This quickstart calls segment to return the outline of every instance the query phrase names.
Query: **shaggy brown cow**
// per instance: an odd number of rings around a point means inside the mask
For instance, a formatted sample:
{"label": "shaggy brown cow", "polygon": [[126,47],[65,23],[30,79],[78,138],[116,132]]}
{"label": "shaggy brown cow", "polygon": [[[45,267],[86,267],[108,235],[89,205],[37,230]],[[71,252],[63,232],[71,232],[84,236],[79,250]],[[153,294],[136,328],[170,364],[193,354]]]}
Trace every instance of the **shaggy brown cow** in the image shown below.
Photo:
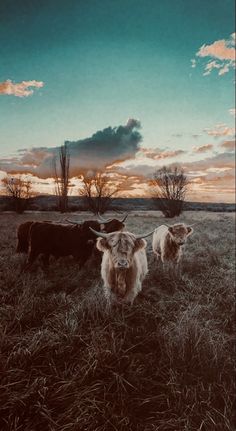
{"label": "shaggy brown cow", "polygon": [[97,248],[104,253],[103,254],[101,269],[101,274],[104,284],[104,292],[106,297],[109,301],[113,299],[119,302],[132,303],[142,288],[142,282],[146,275],[148,270],[146,252],[146,241],[143,239],[153,233],[151,232],[145,235],[136,236],[129,232],[116,232],[108,234],[97,232],[91,229],[98,237],[97,244]]}
{"label": "shaggy brown cow", "polygon": [[152,243],[153,251],[158,260],[160,258],[163,264],[168,263],[172,264],[177,265],[176,269],[178,269],[178,265],[183,252],[182,248],[185,244],[188,236],[192,234],[193,230],[192,226],[187,226],[183,223],[179,223],[172,226],[168,226],[162,225],[155,229],[153,236],[153,241]]}

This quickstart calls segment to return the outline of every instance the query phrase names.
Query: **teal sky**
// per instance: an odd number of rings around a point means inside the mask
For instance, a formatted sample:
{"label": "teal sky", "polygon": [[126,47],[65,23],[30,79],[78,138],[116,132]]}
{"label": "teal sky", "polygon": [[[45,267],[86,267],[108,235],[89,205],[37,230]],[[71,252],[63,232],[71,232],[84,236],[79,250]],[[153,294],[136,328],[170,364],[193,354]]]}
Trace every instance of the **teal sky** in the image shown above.
{"label": "teal sky", "polygon": [[[34,80],[44,82],[44,87],[33,89],[34,93],[28,97],[19,97],[4,95],[0,97],[0,157],[13,156],[17,150],[33,147],[49,147],[61,145],[66,140],[76,141],[90,136],[98,130],[125,124],[129,117],[139,119],[142,125],[143,148],[181,149],[186,152],[195,145],[206,145],[213,141],[202,131],[223,123],[232,128],[235,120],[228,110],[234,108],[233,69],[221,76],[214,69],[208,76],[203,76],[204,68],[209,58],[200,58],[195,56],[203,44],[211,45],[214,41],[229,39],[234,30],[234,0],[200,0],[196,1],[182,0],[67,0],[2,0],[0,6],[0,31],[1,49],[0,82],[11,80],[15,83]],[[191,59],[197,59],[196,67],[191,68]],[[192,137],[193,134],[202,134],[198,139]]]}

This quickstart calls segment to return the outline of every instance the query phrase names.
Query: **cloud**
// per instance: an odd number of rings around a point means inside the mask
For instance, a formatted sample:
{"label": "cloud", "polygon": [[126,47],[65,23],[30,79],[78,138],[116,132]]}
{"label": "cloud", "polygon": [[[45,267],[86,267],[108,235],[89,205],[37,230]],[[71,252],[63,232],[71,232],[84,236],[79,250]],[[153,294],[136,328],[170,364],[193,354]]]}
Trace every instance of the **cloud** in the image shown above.
{"label": "cloud", "polygon": [[181,138],[183,135],[179,133],[174,133],[176,134],[172,134],[172,137]]}
{"label": "cloud", "polygon": [[197,146],[193,147],[193,152],[198,153],[204,153],[211,150],[213,147],[213,145],[211,144],[208,144],[204,145],[196,147]]}
{"label": "cloud", "polygon": [[210,136],[214,136],[215,138],[223,136],[234,136],[235,134],[235,128],[226,126],[225,124],[219,124],[214,127],[216,128],[211,129],[209,128],[205,128],[204,131]]}
{"label": "cloud", "polygon": [[229,114],[235,117],[236,115],[236,109],[235,108],[231,108],[230,110],[229,108]]}
{"label": "cloud", "polygon": [[143,148],[140,150],[140,154],[150,159],[157,160],[161,160],[163,159],[176,157],[185,153],[186,153],[186,151],[180,150],[162,150],[158,148],[154,149],[151,149]]}
{"label": "cloud", "polygon": [[191,174],[193,177],[201,171],[204,172],[209,170],[210,169],[218,170],[221,169],[233,169],[235,165],[235,163],[234,154],[230,152],[223,152],[225,153],[220,153],[211,157],[207,157],[207,158],[196,161],[183,163],[182,166],[186,173]]}
{"label": "cloud", "polygon": [[231,140],[229,141],[225,141],[219,145],[225,149],[230,151],[230,150],[234,151],[235,149],[235,140]]}
{"label": "cloud", "polygon": [[[67,144],[70,156],[70,172],[71,176],[77,176],[90,170],[103,170],[108,165],[117,161],[123,161],[133,158],[139,150],[142,137],[138,130],[141,126],[139,121],[134,119],[129,119],[126,125],[121,125],[117,127],[108,127],[103,130],[98,131],[89,138],[76,141],[67,141]],[[14,157],[0,160],[0,169],[10,173],[30,173],[41,178],[48,178],[53,176],[53,161],[59,152],[59,147],[38,147],[36,148],[19,150],[18,155]]]}
{"label": "cloud", "polygon": [[30,81],[23,81],[19,83],[14,83],[10,80],[6,80],[5,82],[1,82],[0,85],[0,95],[13,95],[17,97],[26,97],[32,95],[34,92],[34,90],[29,88],[31,87],[40,88],[44,86],[44,83],[41,81],[32,80]]}
{"label": "cloud", "polygon": [[[235,161],[233,153],[228,151],[201,160],[190,162],[182,162],[178,165],[183,169],[190,179],[191,185],[188,196],[188,199],[201,200],[209,200],[216,201],[220,199],[224,201],[234,201],[234,188],[235,172],[234,174]],[[133,191],[133,195],[136,195],[136,190],[139,190],[138,195],[148,196],[152,195],[151,189],[149,189],[143,184],[149,184],[154,172],[159,166],[152,164],[145,163],[142,159],[136,159],[134,160],[130,160],[129,164],[125,163],[115,164],[110,167],[113,174],[117,173],[128,179],[135,178],[135,187]],[[165,166],[176,166],[176,163],[165,163]],[[129,190],[132,192],[132,186]]]}
{"label": "cloud", "polygon": [[196,54],[197,57],[202,58],[207,58],[209,59],[207,63],[204,67],[204,71],[203,75],[205,76],[210,75],[213,69],[218,69],[218,75],[221,76],[227,73],[230,69],[235,68],[235,33],[230,35],[229,39],[218,40],[209,45],[205,44],[201,46],[201,47]]}
{"label": "cloud", "polygon": [[205,67],[205,72],[202,74],[205,76],[209,75],[213,69],[221,69],[221,65],[215,61],[210,61],[210,63],[209,61]]}

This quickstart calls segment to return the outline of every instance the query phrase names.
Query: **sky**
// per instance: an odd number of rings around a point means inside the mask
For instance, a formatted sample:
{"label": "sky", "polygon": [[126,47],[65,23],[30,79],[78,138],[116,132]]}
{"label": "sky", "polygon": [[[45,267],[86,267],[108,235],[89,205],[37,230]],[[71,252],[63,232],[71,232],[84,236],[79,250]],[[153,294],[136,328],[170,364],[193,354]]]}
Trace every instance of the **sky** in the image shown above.
{"label": "sky", "polygon": [[183,168],[191,181],[188,199],[198,201],[234,202],[235,100],[234,94],[235,76],[235,55],[234,0],[219,0],[124,0],[1,0],[0,5],[0,30],[1,50],[0,73],[0,178],[9,175],[28,175],[33,181],[36,193],[54,193],[52,160],[58,153],[59,146],[67,140],[71,158],[72,194],[78,194],[81,176],[98,170],[106,172],[114,182],[118,182],[121,187],[120,196],[147,196],[151,193],[149,183],[156,168],[177,164]]}

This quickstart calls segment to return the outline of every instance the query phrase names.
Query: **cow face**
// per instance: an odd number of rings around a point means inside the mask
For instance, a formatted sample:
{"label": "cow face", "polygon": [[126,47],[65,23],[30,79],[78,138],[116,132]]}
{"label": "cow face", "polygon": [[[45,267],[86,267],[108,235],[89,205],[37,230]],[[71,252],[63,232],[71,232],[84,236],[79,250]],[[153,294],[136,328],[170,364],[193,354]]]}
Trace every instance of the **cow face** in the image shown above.
{"label": "cow face", "polygon": [[134,253],[141,249],[146,247],[146,241],[143,239],[136,239],[134,235],[130,233],[126,232],[116,232],[111,234],[105,238],[98,238],[97,243],[97,248],[101,251],[108,251],[114,268],[118,270],[123,270],[127,269],[131,266],[133,261]]}
{"label": "cow face", "polygon": [[186,243],[187,239],[187,237],[193,233],[193,228],[184,224],[176,224],[174,225],[169,227],[168,230],[170,234],[172,239],[178,246],[182,246]]}

